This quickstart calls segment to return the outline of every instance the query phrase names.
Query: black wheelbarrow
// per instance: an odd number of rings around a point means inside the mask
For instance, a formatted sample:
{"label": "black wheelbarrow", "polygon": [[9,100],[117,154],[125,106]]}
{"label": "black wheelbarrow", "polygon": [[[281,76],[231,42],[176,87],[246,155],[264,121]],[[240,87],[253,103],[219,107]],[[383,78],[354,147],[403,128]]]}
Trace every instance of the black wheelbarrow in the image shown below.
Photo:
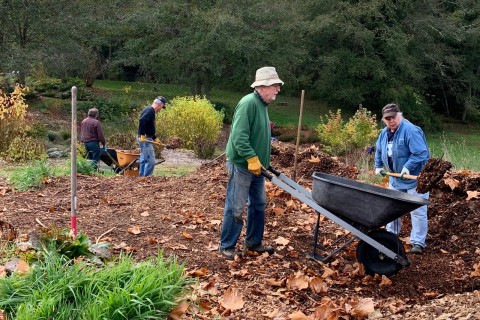
{"label": "black wheelbarrow", "polygon": [[[272,168],[268,168],[273,175],[262,169],[262,174],[275,185],[283,189],[315,210],[317,214],[317,220],[314,233],[313,252],[308,254],[309,258],[324,262],[355,240],[359,240],[356,251],[357,260],[364,265],[366,273],[372,275],[376,274],[390,276],[396,274],[402,267],[410,265],[402,243],[396,235],[380,228],[415,209],[428,204],[428,200],[395,190],[372,185],[349,179],[317,172],[312,173],[313,183],[312,192],[310,192],[283,174]],[[339,238],[326,247],[318,243],[320,220],[321,214],[350,232]],[[318,252],[325,250],[326,254],[322,255]]]}

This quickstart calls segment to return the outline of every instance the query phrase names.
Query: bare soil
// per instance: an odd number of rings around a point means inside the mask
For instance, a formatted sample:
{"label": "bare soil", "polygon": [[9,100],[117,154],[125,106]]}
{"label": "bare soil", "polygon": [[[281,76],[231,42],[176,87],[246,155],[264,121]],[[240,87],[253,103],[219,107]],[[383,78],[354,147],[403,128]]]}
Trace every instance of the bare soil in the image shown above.
{"label": "bare soil", "polygon": [[[283,190],[267,182],[267,197],[265,243],[277,247],[273,256],[256,256],[248,252],[233,261],[226,261],[218,252],[218,243],[224,204],[227,179],[224,156],[212,162],[199,161],[189,154],[167,151],[164,158],[173,162],[191,161],[199,166],[196,171],[178,178],[155,177],[143,178],[122,176],[108,177],[78,176],[78,229],[89,236],[92,241],[108,241],[114,254],[129,252],[138,260],[156,255],[160,249],[168,256],[173,255],[184,261],[189,275],[198,278],[198,283],[188,297],[188,309],[179,310],[171,318],[194,319],[357,319],[480,319],[478,304],[480,300],[480,173],[449,171],[432,187],[429,209],[429,231],[426,250],[420,255],[408,254],[410,223],[408,214],[403,216],[404,228],[400,237],[404,244],[411,264],[390,278],[366,275],[355,257],[356,241],[325,263],[307,258],[307,254],[311,252],[317,214],[310,208]],[[38,231],[40,224],[70,228],[70,178],[49,179],[40,190],[21,192],[14,191],[6,180],[0,180],[0,220],[13,225],[19,235]],[[358,173],[356,168],[346,165],[323,153],[316,146],[304,145],[299,150],[296,175],[299,184],[311,190],[313,172],[317,171],[355,179]],[[291,177],[294,169],[294,145],[277,143],[272,153],[272,166]],[[320,227],[322,244],[329,244],[345,233],[344,229],[322,216]],[[242,249],[243,234],[237,248]]]}

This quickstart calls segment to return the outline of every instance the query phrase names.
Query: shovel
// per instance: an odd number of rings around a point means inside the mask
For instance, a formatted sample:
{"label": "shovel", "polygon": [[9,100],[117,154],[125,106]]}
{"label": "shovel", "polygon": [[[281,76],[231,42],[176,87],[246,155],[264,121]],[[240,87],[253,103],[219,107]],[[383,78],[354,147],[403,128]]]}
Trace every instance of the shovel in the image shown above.
{"label": "shovel", "polygon": [[403,177],[402,176],[400,173],[386,172],[387,177],[388,176],[399,177],[399,178],[401,177],[404,179],[417,180],[418,176],[406,174],[403,175]]}

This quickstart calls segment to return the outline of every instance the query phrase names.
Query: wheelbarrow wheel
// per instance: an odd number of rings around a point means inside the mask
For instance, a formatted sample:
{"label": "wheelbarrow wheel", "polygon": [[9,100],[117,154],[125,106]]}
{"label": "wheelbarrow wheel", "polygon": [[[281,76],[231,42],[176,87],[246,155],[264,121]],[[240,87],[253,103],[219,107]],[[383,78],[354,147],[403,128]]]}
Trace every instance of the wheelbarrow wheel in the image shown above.
{"label": "wheelbarrow wheel", "polygon": [[[356,255],[358,260],[364,265],[366,273],[372,276],[376,274],[388,276],[391,276],[400,271],[403,266],[385,255],[381,252],[364,241],[360,241],[357,246]],[[368,233],[368,236],[394,252],[400,256],[406,258],[405,250],[402,243],[395,234],[393,234],[385,230],[373,230]]]}

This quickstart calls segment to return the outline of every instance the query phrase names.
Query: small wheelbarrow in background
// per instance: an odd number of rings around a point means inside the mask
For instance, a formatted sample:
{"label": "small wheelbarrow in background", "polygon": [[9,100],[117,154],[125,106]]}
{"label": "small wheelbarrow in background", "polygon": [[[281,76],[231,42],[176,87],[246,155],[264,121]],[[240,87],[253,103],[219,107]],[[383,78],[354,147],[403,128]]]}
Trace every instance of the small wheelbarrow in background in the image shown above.
{"label": "small wheelbarrow in background", "polygon": [[134,176],[139,176],[139,164],[138,160],[140,156],[140,150],[124,150],[118,149],[108,148],[103,152],[101,154],[100,159],[116,173],[125,175]]}
{"label": "small wheelbarrow in background", "polygon": [[[268,170],[275,175],[271,175],[263,169],[261,174],[276,185],[289,193],[315,210],[317,214],[317,220],[314,233],[313,252],[309,253],[307,257],[324,262],[355,240],[359,240],[356,251],[357,260],[364,265],[366,273],[372,275],[376,274],[390,276],[395,274],[409,264],[403,245],[396,235],[385,230],[381,227],[417,208],[429,204],[428,200],[399,191],[368,184],[353,180],[317,172],[312,173],[313,183],[312,192],[310,192],[283,174],[272,168]],[[327,247],[318,244],[320,221],[321,214],[350,232],[339,238]],[[323,257],[318,251],[328,251]]]}

